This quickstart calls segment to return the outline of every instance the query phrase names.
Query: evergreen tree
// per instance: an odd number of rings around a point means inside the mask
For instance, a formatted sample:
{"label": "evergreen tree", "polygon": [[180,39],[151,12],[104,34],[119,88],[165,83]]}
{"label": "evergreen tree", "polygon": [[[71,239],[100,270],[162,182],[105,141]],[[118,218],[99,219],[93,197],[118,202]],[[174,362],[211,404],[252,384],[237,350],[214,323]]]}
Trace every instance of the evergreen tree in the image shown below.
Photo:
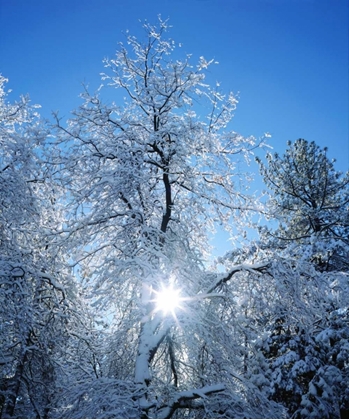
{"label": "evergreen tree", "polygon": [[[265,228],[259,244],[261,250],[275,260],[268,270],[270,281],[264,283],[273,302],[268,306],[264,303],[262,311],[265,320],[264,329],[266,337],[256,340],[255,352],[258,356],[258,363],[249,363],[251,379],[271,399],[285,406],[289,417],[302,418],[330,418],[345,416],[348,406],[347,366],[348,354],[348,328],[347,317],[349,280],[348,275],[348,190],[349,174],[344,176],[336,171],[326,155],[326,150],[300,139],[291,144],[283,157],[267,155],[267,166],[258,160],[266,183],[272,192],[269,201],[269,215],[280,223],[275,230]],[[263,300],[266,290],[262,287],[258,299]]]}
{"label": "evergreen tree", "polygon": [[289,142],[287,152],[281,157],[277,154],[267,154],[267,165],[257,158],[265,182],[271,193],[269,203],[269,217],[278,221],[279,225],[275,231],[264,228],[264,232],[274,239],[271,246],[286,247],[289,243],[307,245],[308,249],[301,248],[297,253],[309,255],[321,270],[348,269],[349,253],[349,226],[348,222],[349,206],[349,172],[344,176],[334,168],[334,161],[330,161],[327,155],[327,148],[322,149],[313,142],[299,139],[293,143]]}

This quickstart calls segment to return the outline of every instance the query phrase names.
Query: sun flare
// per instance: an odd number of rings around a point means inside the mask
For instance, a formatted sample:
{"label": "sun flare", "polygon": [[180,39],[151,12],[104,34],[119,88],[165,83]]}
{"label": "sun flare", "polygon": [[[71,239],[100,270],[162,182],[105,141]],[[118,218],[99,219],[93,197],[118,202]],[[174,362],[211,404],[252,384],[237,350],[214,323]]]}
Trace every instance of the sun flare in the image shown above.
{"label": "sun flare", "polygon": [[174,313],[176,309],[180,307],[180,290],[176,289],[173,289],[172,285],[166,287],[162,287],[161,291],[156,292],[155,303],[156,307],[156,311],[162,311],[166,316],[169,312]]}

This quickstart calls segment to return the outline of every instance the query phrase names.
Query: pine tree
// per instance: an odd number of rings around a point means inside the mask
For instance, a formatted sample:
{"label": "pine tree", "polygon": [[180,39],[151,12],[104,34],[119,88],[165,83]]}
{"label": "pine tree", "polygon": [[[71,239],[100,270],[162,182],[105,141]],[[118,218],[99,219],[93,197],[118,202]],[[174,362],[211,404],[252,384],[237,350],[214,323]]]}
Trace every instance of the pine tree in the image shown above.
{"label": "pine tree", "polygon": [[349,251],[349,226],[348,222],[349,206],[349,172],[344,176],[334,168],[334,161],[330,161],[327,155],[327,148],[322,149],[314,143],[299,139],[293,143],[289,142],[287,152],[281,157],[277,154],[267,154],[267,165],[257,158],[265,182],[271,193],[269,203],[269,217],[278,221],[279,225],[275,231],[270,229],[264,230],[274,240],[273,245],[283,248],[291,243],[299,245],[308,245],[308,249],[300,248],[299,254],[310,254],[310,258],[316,263],[319,269],[325,270],[348,269]]}

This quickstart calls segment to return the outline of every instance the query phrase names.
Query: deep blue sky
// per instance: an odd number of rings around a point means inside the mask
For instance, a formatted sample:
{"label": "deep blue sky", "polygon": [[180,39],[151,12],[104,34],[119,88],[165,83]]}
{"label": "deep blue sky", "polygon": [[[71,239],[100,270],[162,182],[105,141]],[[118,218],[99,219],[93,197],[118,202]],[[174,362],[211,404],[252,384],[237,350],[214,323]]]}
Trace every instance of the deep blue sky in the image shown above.
{"label": "deep blue sky", "polygon": [[[156,23],[158,13],[164,18],[170,18],[171,29],[169,36],[182,45],[183,54],[192,53],[194,59],[202,55],[208,59],[213,58],[221,63],[211,69],[212,78],[221,82],[222,90],[240,92],[240,102],[231,128],[244,135],[262,136],[266,131],[272,134],[270,142],[276,152],[284,153],[287,141],[303,138],[329,148],[329,157],[337,159],[336,168],[343,171],[349,170],[348,97],[348,0],[0,0],[0,72],[10,80],[8,87],[13,89],[12,99],[28,92],[33,102],[42,105],[41,115],[50,119],[51,110],[57,110],[68,119],[70,111],[79,105],[83,82],[89,84],[92,91],[100,85],[99,73],[103,71],[102,58],[112,57],[119,41],[126,40],[122,32],[128,30],[136,36],[143,34],[139,20]],[[263,188],[258,182],[256,188]],[[258,171],[254,164],[253,171]]]}

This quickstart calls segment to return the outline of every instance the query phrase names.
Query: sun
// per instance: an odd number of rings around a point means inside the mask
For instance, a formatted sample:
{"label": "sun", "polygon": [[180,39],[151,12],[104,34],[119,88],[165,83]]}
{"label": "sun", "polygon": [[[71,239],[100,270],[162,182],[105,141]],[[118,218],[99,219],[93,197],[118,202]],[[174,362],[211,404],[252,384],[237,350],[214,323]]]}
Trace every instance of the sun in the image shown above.
{"label": "sun", "polygon": [[166,287],[162,286],[161,290],[157,292],[155,290],[156,296],[154,300],[156,305],[155,309],[157,311],[162,311],[164,315],[170,313],[174,314],[175,310],[180,307],[180,289],[173,289],[173,285]]}

